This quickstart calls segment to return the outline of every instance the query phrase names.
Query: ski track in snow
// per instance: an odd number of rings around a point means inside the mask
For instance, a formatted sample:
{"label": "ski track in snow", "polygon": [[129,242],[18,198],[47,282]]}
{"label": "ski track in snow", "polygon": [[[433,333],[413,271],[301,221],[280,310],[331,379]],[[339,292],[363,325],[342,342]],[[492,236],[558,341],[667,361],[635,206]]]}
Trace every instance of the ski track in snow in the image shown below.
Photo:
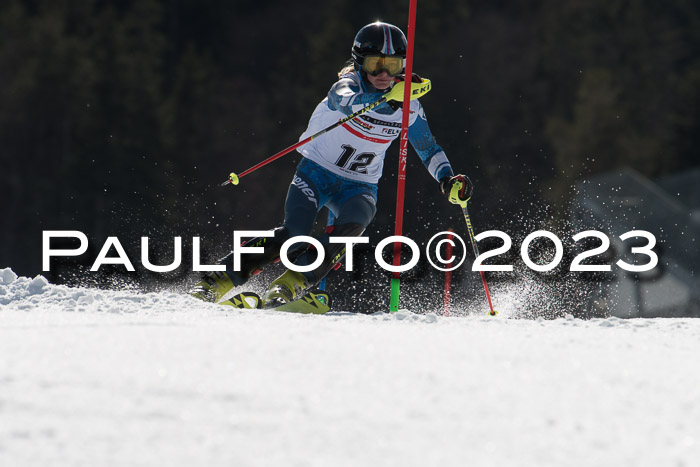
{"label": "ski track in snow", "polygon": [[9,269],[0,270],[0,466],[478,466],[700,466],[700,374],[697,361],[700,354],[700,319],[575,319],[535,320],[507,319],[507,310],[496,316],[447,317],[408,313],[361,315],[334,313],[323,316],[239,310],[202,303],[178,293],[140,293],[54,286],[39,278],[19,278]]}

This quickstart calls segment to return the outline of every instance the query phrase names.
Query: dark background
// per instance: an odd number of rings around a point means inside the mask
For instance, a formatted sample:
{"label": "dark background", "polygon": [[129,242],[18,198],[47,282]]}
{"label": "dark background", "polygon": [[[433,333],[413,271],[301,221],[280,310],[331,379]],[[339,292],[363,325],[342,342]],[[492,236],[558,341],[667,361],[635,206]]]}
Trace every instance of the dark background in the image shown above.
{"label": "dark background", "polygon": [[[246,177],[239,187],[217,187],[233,171],[241,171],[298,140],[314,108],[335,81],[359,27],[381,18],[406,30],[408,1],[313,1],[147,0],[121,1],[2,0],[0,14],[0,265],[25,276],[41,273],[41,236],[43,230],[82,230],[91,239],[89,253],[79,260],[55,260],[47,277],[54,282],[92,281],[99,285],[115,285],[114,278],[144,286],[179,285],[193,280],[189,265],[191,236],[202,236],[204,259],[212,261],[230,249],[232,230],[268,229],[281,223],[283,201],[299,155],[294,153]],[[516,239],[545,225],[554,231],[566,224],[574,183],[584,177],[626,166],[652,178],[698,166],[700,90],[700,4],[693,1],[469,1],[418,1],[414,71],[433,80],[434,90],[422,100],[432,129],[456,171],[470,175],[477,188],[470,208],[477,231],[501,228]],[[404,234],[419,241],[451,226],[467,238],[460,210],[443,200],[436,184],[410,150]],[[140,236],[150,236],[153,262],[170,263],[173,237],[184,237],[183,267],[168,277],[144,273],[123,274],[123,268],[104,268],[99,275],[84,273],[108,236],[117,236],[138,268]],[[393,232],[398,146],[389,149],[380,191],[379,213],[367,233],[374,243]],[[363,274],[346,274],[344,280],[366,284],[341,296],[348,300],[361,296],[369,280],[388,300],[388,276],[367,265]]]}

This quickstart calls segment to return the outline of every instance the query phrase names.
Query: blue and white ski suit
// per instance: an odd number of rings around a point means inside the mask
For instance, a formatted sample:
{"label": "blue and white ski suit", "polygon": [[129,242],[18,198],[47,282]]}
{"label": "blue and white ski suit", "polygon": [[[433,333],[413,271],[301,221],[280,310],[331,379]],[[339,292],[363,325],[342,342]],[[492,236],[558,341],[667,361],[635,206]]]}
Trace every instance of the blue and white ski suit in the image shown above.
{"label": "blue and white ski suit", "polygon": [[[236,286],[243,284],[250,275],[278,257],[281,246],[288,238],[303,235],[310,236],[320,209],[325,205],[335,217],[334,225],[317,238],[325,248],[325,260],[316,270],[304,274],[311,284],[317,284],[345,253],[343,244],[328,242],[331,236],[360,236],[375,216],[377,199],[377,183],[381,177],[386,151],[394,140],[400,136],[403,112],[401,108],[385,103],[349,122],[311,141],[297,150],[303,155],[290,185],[285,204],[285,217],[283,225],[276,229],[273,238],[254,239],[245,244],[264,245],[264,253],[244,255],[241,272],[226,270]],[[383,93],[376,89],[357,72],[344,75],[333,85],[328,94],[312,113],[307,130],[299,138],[304,139],[381,98]],[[410,103],[409,140],[427,169],[437,181],[454,175],[449,161],[431,133],[421,104],[416,99]],[[297,244],[295,264],[308,265],[316,259],[316,252],[303,251],[303,244]],[[230,255],[220,262],[231,265]]]}
{"label": "blue and white ski suit", "polygon": [[[321,244],[328,245],[328,235],[346,236],[361,235],[376,214],[377,184],[382,174],[386,152],[392,142],[400,136],[403,111],[385,103],[302,146],[298,150],[304,157],[298,166],[287,195],[283,228],[289,236],[310,235],[319,210],[325,205],[335,216],[334,229],[320,238]],[[311,116],[307,130],[300,136],[301,140],[380,99],[383,93],[376,89],[357,71],[345,75],[333,85],[325,99],[319,103]],[[437,143],[430,130],[422,106],[418,100],[412,100],[410,106],[409,127],[409,140],[427,169],[437,181],[453,175],[453,171],[443,150]],[[323,278],[334,264],[324,264],[318,270],[305,275],[314,283]],[[326,247],[326,258],[329,262],[336,257],[341,245],[333,244]],[[297,264],[309,264],[305,254],[296,260]],[[311,252],[311,262],[317,254]]]}

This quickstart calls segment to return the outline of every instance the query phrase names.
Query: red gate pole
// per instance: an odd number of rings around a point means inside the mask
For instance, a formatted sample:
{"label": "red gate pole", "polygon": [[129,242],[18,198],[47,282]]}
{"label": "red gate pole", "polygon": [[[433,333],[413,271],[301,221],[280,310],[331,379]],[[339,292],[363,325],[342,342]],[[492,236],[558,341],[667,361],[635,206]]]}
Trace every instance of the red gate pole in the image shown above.
{"label": "red gate pole", "polygon": [[[405,79],[410,84],[404,88],[403,113],[400,143],[396,211],[395,218],[395,231],[394,235],[398,236],[402,235],[404,204],[404,195],[407,163],[408,131],[411,102],[410,98],[412,74],[412,68],[415,28],[416,6],[417,0],[409,0],[409,15],[408,19]],[[392,272],[391,289],[390,312],[398,312],[400,285],[400,272]],[[401,243],[395,242],[394,246],[393,267],[400,266],[401,252]]]}

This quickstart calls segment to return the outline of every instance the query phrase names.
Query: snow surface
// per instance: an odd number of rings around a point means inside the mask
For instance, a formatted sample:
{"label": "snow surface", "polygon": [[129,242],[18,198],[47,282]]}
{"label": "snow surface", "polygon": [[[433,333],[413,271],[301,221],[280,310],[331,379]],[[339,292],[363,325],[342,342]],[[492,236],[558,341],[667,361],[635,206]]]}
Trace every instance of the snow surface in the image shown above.
{"label": "snow surface", "polygon": [[700,319],[579,319],[529,320],[485,316],[449,317],[408,313],[361,315],[334,313],[323,316],[237,310],[202,303],[176,292],[143,293],[54,286],[41,277],[30,279],[0,269],[0,465],[5,466],[648,466],[700,466]]}

